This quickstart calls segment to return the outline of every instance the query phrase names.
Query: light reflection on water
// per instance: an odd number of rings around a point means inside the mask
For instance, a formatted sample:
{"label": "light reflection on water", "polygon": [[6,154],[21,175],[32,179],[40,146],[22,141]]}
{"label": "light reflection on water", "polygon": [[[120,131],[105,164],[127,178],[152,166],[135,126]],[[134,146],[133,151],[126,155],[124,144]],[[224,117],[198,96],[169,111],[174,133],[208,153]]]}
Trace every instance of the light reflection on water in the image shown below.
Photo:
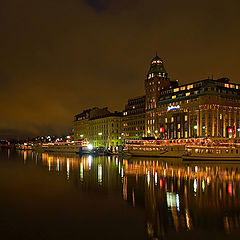
{"label": "light reflection on water", "polygon": [[[36,153],[28,152],[18,152],[26,165],[32,163],[40,167],[44,167],[50,173],[63,174],[66,180],[73,184],[80,192],[83,191],[99,192],[99,190],[106,192],[117,191],[121,192],[122,200],[128,203],[129,208],[137,208],[145,212],[145,231],[149,239],[172,239],[176,237],[191,238],[199,234],[203,234],[208,240],[208,232],[214,232],[221,239],[231,238],[232,239],[238,239],[234,234],[239,233],[240,225],[240,163],[203,163],[183,162],[180,160],[166,160],[142,158],[122,159],[116,156],[100,157],[85,156],[81,157],[74,154],[58,154]],[[143,235],[142,239],[146,239]]]}

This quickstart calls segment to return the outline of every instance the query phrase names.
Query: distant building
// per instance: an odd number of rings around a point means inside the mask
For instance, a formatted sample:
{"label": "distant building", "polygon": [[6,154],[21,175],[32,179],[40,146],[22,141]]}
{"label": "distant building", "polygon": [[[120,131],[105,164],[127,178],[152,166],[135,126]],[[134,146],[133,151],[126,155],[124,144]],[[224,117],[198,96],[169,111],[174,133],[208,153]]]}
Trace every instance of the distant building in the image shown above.
{"label": "distant building", "polygon": [[122,124],[123,134],[124,139],[140,139],[145,136],[145,96],[141,96],[141,97],[132,98],[128,100],[128,104],[125,106],[125,110],[123,112]]}
{"label": "distant building", "polygon": [[105,148],[115,147],[121,145],[122,145],[122,112],[111,112],[106,108],[98,108],[96,107],[91,109],[85,110],[81,113],[75,116],[74,121],[74,139],[75,141],[87,138],[91,144],[95,147],[99,147],[101,146]]}

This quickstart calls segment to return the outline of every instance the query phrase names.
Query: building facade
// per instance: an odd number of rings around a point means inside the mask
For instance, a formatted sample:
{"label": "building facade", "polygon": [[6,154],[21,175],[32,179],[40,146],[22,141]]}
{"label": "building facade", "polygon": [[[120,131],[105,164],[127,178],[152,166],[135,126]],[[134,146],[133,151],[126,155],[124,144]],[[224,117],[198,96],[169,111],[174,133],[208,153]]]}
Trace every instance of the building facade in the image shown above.
{"label": "building facade", "polygon": [[140,139],[145,136],[145,96],[141,96],[141,97],[132,98],[128,100],[128,104],[126,105],[124,110],[123,112],[122,125],[123,135],[123,139]]}
{"label": "building facade", "polygon": [[145,136],[152,136],[158,133],[158,125],[159,125],[157,117],[157,103],[159,99],[162,90],[169,89],[177,86],[179,82],[175,81],[170,81],[167,71],[165,69],[163,60],[157,56],[153,58],[150,64],[150,67],[145,80],[145,91],[146,95],[145,108],[146,113],[145,116]]}
{"label": "building facade", "polygon": [[161,91],[161,95],[157,104],[157,113],[159,128],[161,130],[160,137],[171,138],[211,137],[217,137],[221,138],[230,137],[240,137],[240,85],[232,83],[226,78],[216,80],[208,79],[180,86],[176,88]]}
{"label": "building facade", "polygon": [[240,138],[240,84],[232,83],[226,78],[222,78],[217,80],[209,79],[202,80],[179,86],[178,81],[171,81],[165,67],[162,59],[157,56],[150,61],[150,67],[144,82],[145,86],[145,95],[140,97],[130,98],[122,113],[116,112],[112,113],[106,108],[96,108],[88,109],[75,116],[74,123],[74,140],[78,140],[86,138],[96,147],[101,146],[107,148],[111,146],[118,146],[124,144],[125,139],[140,139],[144,137],[152,137],[164,139],[203,137],[230,138],[228,137]]}
{"label": "building facade", "polygon": [[112,147],[116,147],[122,144],[122,112],[111,112],[106,108],[93,108],[84,111],[81,113],[75,116],[74,121],[74,141],[81,140],[87,138],[91,144],[95,147],[103,147],[107,149]]}

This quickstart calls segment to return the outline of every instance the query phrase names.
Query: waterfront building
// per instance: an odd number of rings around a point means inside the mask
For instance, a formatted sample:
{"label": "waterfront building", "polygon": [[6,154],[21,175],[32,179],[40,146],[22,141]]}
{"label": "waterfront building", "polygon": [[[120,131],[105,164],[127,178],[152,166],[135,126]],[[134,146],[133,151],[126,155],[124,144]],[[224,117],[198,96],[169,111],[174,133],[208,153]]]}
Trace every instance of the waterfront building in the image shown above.
{"label": "waterfront building", "polygon": [[89,135],[89,125],[88,123],[90,119],[90,114],[93,109],[88,109],[86,110],[85,110],[81,113],[77,115],[74,116],[73,128],[74,134],[74,139],[75,141],[79,140],[83,140],[83,139],[88,137]]}
{"label": "waterfront building", "polygon": [[145,108],[146,112],[145,117],[145,135],[148,136],[152,136],[158,133],[159,129],[159,124],[157,120],[157,116],[156,111],[157,107],[157,103],[159,99],[162,90],[170,89],[178,86],[178,82],[176,81],[170,81],[167,71],[165,69],[163,60],[160,57],[156,56],[157,57],[153,58],[150,64],[150,68],[147,74],[147,76],[145,80],[145,89],[146,95]]}
{"label": "waterfront building", "polygon": [[74,123],[74,139],[75,141],[87,138],[91,144],[95,147],[102,147],[106,148],[115,147],[122,145],[122,129],[121,125],[122,125],[122,112],[111,112],[106,108],[98,108],[96,107],[91,109],[85,110],[81,113],[75,116]]}
{"label": "waterfront building", "polygon": [[145,96],[139,96],[141,97],[132,98],[128,100],[128,103],[125,107],[123,114],[122,122],[123,136],[124,139],[141,139],[145,134]]}
{"label": "waterfront building", "polygon": [[208,79],[183,85],[176,88],[161,90],[156,111],[158,120],[158,128],[160,131],[161,137],[168,138],[179,138],[202,137],[218,137],[222,138],[229,137],[240,137],[240,85],[234,83],[230,83],[229,79],[225,78],[216,80]]}
{"label": "waterfront building", "polygon": [[140,139],[143,137],[153,137],[163,139],[196,138],[200,137],[235,138],[240,138],[240,84],[233,83],[227,78],[215,79],[207,79],[182,85],[175,81],[171,81],[164,65],[164,61],[160,57],[156,56],[151,60],[150,65],[145,82],[145,95],[138,97],[130,98],[122,113],[116,112],[112,113],[106,108],[95,108],[86,110],[75,116],[74,125],[74,139],[77,140],[87,138],[96,146],[117,146],[122,144],[127,139]]}
{"label": "waterfront building", "polygon": [[227,78],[222,78],[217,80],[209,79],[194,82],[179,86],[177,81],[170,81],[167,73],[164,67],[162,59],[156,56],[151,62],[145,83],[146,97],[146,119],[145,134],[152,137],[169,139],[178,138],[205,137],[240,137],[240,85],[233,83]]}

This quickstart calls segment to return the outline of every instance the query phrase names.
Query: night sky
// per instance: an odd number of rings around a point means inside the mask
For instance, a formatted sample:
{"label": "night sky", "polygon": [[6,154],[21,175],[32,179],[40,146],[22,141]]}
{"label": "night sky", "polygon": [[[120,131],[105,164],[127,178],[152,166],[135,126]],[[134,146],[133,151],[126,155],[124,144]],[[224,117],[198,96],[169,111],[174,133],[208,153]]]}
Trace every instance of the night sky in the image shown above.
{"label": "night sky", "polygon": [[28,0],[0,0],[0,100],[1,104],[0,119],[0,135],[9,136],[53,134],[62,134],[71,128],[74,115],[87,108],[95,106],[103,107],[108,105],[111,110],[122,110],[128,98],[143,95],[144,91],[144,80],[148,70],[150,61],[156,53],[165,60],[165,66],[172,80],[177,79],[182,83],[200,80],[212,75],[216,78],[227,76],[234,82],[240,83],[239,64],[238,59],[240,52],[240,0],[181,0]]}

